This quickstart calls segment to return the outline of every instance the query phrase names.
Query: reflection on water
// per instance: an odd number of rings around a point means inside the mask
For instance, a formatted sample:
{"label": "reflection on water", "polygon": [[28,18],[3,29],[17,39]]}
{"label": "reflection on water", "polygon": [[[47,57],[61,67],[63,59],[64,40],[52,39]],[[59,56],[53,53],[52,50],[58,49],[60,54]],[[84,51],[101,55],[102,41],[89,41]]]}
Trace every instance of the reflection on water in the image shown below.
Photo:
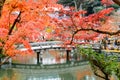
{"label": "reflection on water", "polygon": [[88,77],[93,76],[93,74],[89,66],[84,66],[82,67],[77,67],[62,69],[58,69],[60,70],[56,69],[45,70],[33,69],[34,70],[28,69],[1,69],[0,72],[0,80],[98,80],[94,78],[96,77],[90,78]]}
{"label": "reflection on water", "polygon": [[[45,65],[46,64],[53,64],[62,63],[66,63],[66,50],[61,50],[50,49],[46,50],[41,50],[39,53],[39,63],[41,63]],[[34,54],[19,54],[13,57],[12,56],[12,61],[13,63],[28,64],[37,64],[37,53],[32,53]]]}
{"label": "reflection on water", "polygon": [[76,80],[76,78],[72,75],[69,73],[58,74],[52,73],[54,74],[49,74],[36,76],[30,76],[27,78],[25,79],[28,80]]}
{"label": "reflection on water", "polygon": [[[89,65],[81,65],[83,66],[79,66],[67,68],[59,69],[60,68],[56,69],[1,69],[0,72],[0,80],[98,80],[93,77],[92,79],[93,74],[91,69]],[[44,65],[45,64],[50,64],[65,63],[66,61],[66,54],[65,50],[56,50],[50,49],[52,50],[42,51],[41,51],[40,55],[39,53],[40,58],[38,58],[40,62],[38,62]],[[31,64],[37,64],[37,57],[36,53],[34,54],[24,54],[18,55],[12,58],[12,62],[14,63]],[[41,58],[42,56],[42,60],[41,62]],[[70,59],[71,60],[72,60],[71,56]]]}

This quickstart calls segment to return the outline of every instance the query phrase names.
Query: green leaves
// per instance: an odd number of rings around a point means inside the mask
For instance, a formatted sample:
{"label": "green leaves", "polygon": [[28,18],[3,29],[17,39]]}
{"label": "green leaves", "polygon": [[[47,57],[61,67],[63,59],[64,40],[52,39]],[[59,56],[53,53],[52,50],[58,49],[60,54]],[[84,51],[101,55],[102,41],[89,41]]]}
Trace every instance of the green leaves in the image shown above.
{"label": "green leaves", "polygon": [[[98,53],[90,47],[86,48],[81,47],[83,46],[78,46],[77,48],[77,52],[81,54],[82,55],[86,56],[86,59],[89,60],[90,63],[92,67],[96,74],[97,71],[100,71],[105,75],[111,76],[113,72],[117,75],[116,76],[120,77],[118,76],[120,76],[119,73],[120,73],[119,62],[117,62],[118,58],[116,55],[108,55],[106,51],[106,53]],[[97,75],[99,74],[98,72]]]}

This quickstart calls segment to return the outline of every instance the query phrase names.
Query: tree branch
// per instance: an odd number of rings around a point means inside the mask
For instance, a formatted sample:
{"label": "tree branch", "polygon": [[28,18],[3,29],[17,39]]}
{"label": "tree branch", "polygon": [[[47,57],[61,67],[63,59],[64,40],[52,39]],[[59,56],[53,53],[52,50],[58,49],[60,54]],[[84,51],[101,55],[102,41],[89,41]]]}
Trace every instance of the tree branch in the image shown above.
{"label": "tree branch", "polygon": [[102,30],[90,28],[86,28],[86,29],[83,28],[78,30],[75,32],[84,31],[91,31],[103,34],[114,35],[116,35],[120,33],[120,30],[119,30],[115,32],[102,31]]}
{"label": "tree branch", "polygon": [[[97,62],[99,61],[97,61],[93,59],[94,60],[91,60],[92,63],[95,69],[96,66],[98,69],[99,70],[105,75],[106,75],[106,72],[104,70],[104,66],[100,65],[101,64]],[[99,74],[94,70],[94,74],[97,76],[102,78],[105,79],[105,77],[104,77]]]}
{"label": "tree branch", "polygon": [[19,15],[18,15],[13,24],[8,33],[8,35],[12,35],[11,34],[16,24],[20,19],[21,11],[20,11]]}
{"label": "tree branch", "polygon": [[112,1],[120,6],[120,0],[112,0]]}
{"label": "tree branch", "polygon": [[0,62],[0,66],[1,65],[8,61],[10,57],[11,56],[6,56],[8,57],[4,58],[4,60]]}
{"label": "tree branch", "polygon": [[74,37],[77,32],[77,31],[73,33],[72,38],[70,42],[70,44],[72,44]]}
{"label": "tree branch", "polygon": [[103,34],[114,35],[119,34],[120,32],[120,30],[119,30],[115,32],[110,32],[104,31],[97,29],[89,28],[91,29],[87,28],[89,29],[82,29],[84,28],[80,29],[76,32],[83,31],[91,31]]}
{"label": "tree branch", "polygon": [[101,78],[105,79],[105,77],[101,76],[98,72],[97,74],[98,68],[97,70],[98,67],[93,64],[91,64],[92,68],[93,71],[95,75]]}
{"label": "tree branch", "polygon": [[106,78],[100,75],[96,72],[94,70],[94,74],[99,77],[103,79],[104,79]]}
{"label": "tree branch", "polygon": [[115,35],[119,34],[120,32],[120,30],[119,30],[115,32],[109,32],[96,29],[90,28],[81,28],[81,29],[74,31],[73,35],[72,36],[72,40],[71,38],[70,44],[72,44],[75,34],[76,34],[81,31],[91,31],[96,32],[102,34]]}

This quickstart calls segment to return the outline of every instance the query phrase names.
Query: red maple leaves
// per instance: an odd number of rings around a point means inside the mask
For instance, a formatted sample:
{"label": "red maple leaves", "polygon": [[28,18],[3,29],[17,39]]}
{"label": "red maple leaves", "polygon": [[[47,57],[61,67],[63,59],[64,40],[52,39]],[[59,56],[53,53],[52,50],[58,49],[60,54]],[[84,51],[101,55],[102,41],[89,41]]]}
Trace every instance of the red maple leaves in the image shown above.
{"label": "red maple leaves", "polygon": [[[4,6],[2,11],[2,15],[0,19],[0,47],[5,50],[3,54],[7,55],[12,56],[18,53],[22,53],[21,52],[15,45],[22,44],[27,48],[29,52],[31,52],[31,48],[29,44],[29,42],[41,41],[52,40],[61,40],[67,43],[72,41],[75,42],[81,40],[89,40],[87,39],[95,40],[93,39],[99,35],[99,34],[94,32],[90,30],[90,31],[85,29],[100,29],[103,24],[108,20],[108,16],[109,14],[113,9],[114,8],[110,8],[102,10],[100,12],[92,14],[88,16],[84,16],[86,12],[87,11],[75,11],[73,7],[71,8],[67,8],[67,9],[62,6],[58,4],[56,4],[57,0],[51,0],[53,1],[47,0],[8,0],[10,1],[6,2]],[[12,32],[9,34],[8,34],[11,28],[12,27],[13,27]],[[18,16],[21,12],[21,14],[18,18]],[[12,24],[16,23],[15,24],[15,25]]]}
{"label": "red maple leaves", "polygon": [[111,5],[112,3],[113,5],[113,1],[111,0],[101,0],[101,3],[106,5],[107,6]]}

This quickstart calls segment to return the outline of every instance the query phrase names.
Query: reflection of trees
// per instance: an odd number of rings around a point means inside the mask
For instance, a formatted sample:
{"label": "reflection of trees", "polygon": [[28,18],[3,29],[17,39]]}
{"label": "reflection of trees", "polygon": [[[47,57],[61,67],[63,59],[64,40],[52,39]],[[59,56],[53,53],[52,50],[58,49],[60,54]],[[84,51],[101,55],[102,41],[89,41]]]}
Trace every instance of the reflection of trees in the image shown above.
{"label": "reflection of trees", "polygon": [[0,78],[4,76],[5,72],[5,70],[4,69],[0,69]]}
{"label": "reflection of trees", "polygon": [[6,69],[8,70],[2,69],[0,69],[0,80],[13,80],[13,78],[17,78],[15,76],[15,72],[11,69]]}
{"label": "reflection of trees", "polygon": [[73,55],[73,59],[74,57],[75,61],[80,60],[82,59],[79,59],[83,57],[75,50]]}
{"label": "reflection of trees", "polygon": [[12,69],[8,69],[7,71],[6,69],[7,77],[11,79],[12,79],[13,75],[14,75],[14,71]]}
{"label": "reflection of trees", "polygon": [[58,75],[62,78],[60,79],[69,80],[76,80],[75,76],[74,76],[70,73],[66,73]]}

